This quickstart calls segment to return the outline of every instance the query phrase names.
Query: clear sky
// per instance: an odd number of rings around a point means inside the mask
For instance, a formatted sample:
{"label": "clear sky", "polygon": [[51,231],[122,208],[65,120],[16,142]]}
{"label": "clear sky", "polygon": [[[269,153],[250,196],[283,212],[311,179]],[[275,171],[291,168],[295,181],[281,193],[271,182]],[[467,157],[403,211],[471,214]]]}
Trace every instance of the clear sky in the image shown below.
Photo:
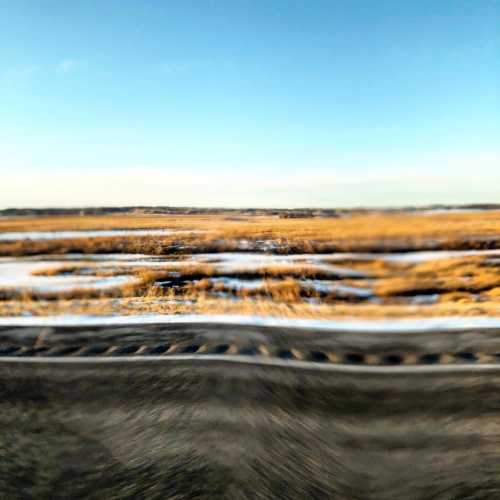
{"label": "clear sky", "polygon": [[500,0],[0,0],[0,206],[149,205],[253,206],[343,206],[486,202],[500,202]]}

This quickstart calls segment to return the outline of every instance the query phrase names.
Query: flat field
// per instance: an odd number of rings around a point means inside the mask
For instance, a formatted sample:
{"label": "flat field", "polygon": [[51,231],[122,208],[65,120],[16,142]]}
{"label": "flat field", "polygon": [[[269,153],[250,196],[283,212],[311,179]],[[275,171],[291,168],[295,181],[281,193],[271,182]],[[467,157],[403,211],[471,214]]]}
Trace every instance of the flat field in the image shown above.
{"label": "flat field", "polygon": [[327,319],[344,318],[383,318],[451,316],[500,316],[500,210],[460,211],[417,211],[404,212],[362,211],[345,212],[335,217],[283,217],[232,212],[215,214],[175,215],[124,214],[91,216],[0,217],[0,316],[58,315],[65,314],[109,315],[154,314],[240,314],[256,316]]}

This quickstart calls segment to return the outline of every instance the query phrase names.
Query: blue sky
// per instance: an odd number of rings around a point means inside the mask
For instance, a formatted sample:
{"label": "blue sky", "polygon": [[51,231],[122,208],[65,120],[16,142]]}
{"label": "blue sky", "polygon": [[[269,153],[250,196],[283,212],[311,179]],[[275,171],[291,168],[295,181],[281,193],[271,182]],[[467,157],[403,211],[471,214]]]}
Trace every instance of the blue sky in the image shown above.
{"label": "blue sky", "polygon": [[0,0],[0,170],[1,176],[0,206],[159,204],[221,206],[351,206],[500,201],[500,0],[384,0],[169,0]]}

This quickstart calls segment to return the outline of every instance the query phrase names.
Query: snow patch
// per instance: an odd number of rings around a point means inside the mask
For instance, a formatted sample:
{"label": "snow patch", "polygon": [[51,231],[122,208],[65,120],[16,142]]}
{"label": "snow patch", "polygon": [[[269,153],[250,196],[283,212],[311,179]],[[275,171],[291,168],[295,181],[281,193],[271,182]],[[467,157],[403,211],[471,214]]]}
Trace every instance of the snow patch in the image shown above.
{"label": "snow patch", "polygon": [[114,237],[139,236],[163,236],[175,234],[183,234],[195,232],[195,231],[160,229],[134,230],[118,230],[108,230],[54,231],[9,232],[0,232],[0,241],[39,240],[71,239],[76,238]]}
{"label": "snow patch", "polygon": [[446,331],[461,331],[473,329],[483,329],[500,328],[500,317],[450,317],[390,319],[357,320],[321,320],[256,316],[230,315],[168,315],[153,314],[149,315],[123,316],[57,316],[35,317],[0,317],[0,326],[27,326],[31,327],[42,326],[102,326],[125,325],[158,324],[212,324],[243,325],[286,328],[307,328],[334,331],[368,333],[412,333]]}

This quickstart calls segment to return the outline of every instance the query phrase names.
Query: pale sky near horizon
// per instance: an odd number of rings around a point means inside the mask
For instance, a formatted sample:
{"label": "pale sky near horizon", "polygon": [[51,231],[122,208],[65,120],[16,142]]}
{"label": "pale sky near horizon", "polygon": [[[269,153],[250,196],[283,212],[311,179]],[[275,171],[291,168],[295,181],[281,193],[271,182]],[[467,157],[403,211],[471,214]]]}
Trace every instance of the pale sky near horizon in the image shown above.
{"label": "pale sky near horizon", "polygon": [[467,0],[211,0],[0,0],[0,208],[30,206],[146,205],[291,207],[382,206],[446,203],[500,202],[500,0]]}

